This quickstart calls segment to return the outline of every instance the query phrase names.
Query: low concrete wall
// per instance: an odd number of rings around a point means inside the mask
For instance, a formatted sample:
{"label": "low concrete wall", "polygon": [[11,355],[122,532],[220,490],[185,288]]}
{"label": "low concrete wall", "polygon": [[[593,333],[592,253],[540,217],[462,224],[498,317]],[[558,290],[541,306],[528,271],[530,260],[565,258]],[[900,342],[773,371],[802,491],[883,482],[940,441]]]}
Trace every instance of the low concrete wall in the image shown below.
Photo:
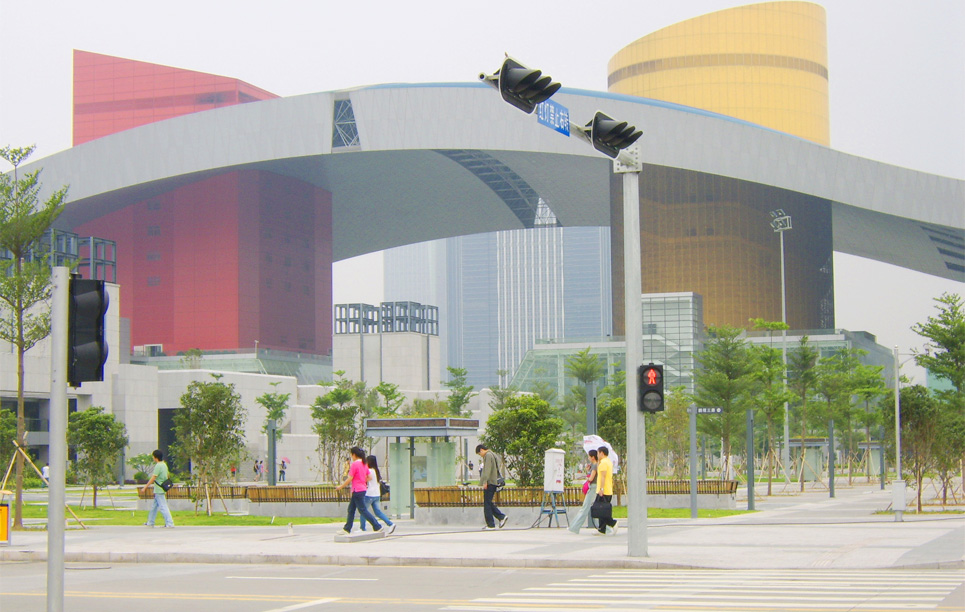
{"label": "low concrete wall", "polygon": [[[461,507],[417,507],[415,517],[417,524],[446,526],[444,525],[465,526],[477,525],[481,527],[485,524],[482,506],[463,506]],[[507,526],[520,527],[528,527],[534,524],[540,515],[540,506],[507,506],[499,508],[508,516]],[[690,507],[690,496],[677,494],[647,494],[648,506],[652,508],[674,509]],[[697,494],[697,504],[699,509],[736,509],[736,499],[734,494]],[[567,506],[568,516],[574,519],[582,506]],[[543,514],[541,524],[546,527],[549,516]],[[567,519],[561,515],[560,524],[566,527]],[[614,498],[614,505],[623,505]],[[557,524],[554,518],[553,525]],[[624,502],[626,497],[621,497]]]}
{"label": "low concrete wall", "polygon": [[[690,508],[690,495],[672,494],[665,495],[659,494],[648,494],[647,498],[649,507],[655,508],[670,509]],[[697,505],[698,509],[736,509],[736,494],[705,494],[697,493]]]}
{"label": "low concrete wall", "polygon": [[[469,506],[467,507],[444,507],[416,508],[415,518],[416,524],[446,526],[477,526],[481,528],[486,525],[482,506]],[[508,518],[506,527],[529,527],[535,523],[540,514],[540,507],[510,507],[500,508]],[[579,511],[580,507],[568,508],[569,516],[574,518]],[[567,518],[560,514],[559,521],[562,526],[568,526]],[[544,515],[542,524],[546,526],[548,518]],[[556,526],[555,518],[552,525]]]}
{"label": "low concrete wall", "polygon": [[[346,517],[349,502],[250,502],[248,508],[248,514],[254,516],[299,517],[342,518]],[[388,502],[381,502],[382,511],[388,516],[392,517],[388,510]]]}
{"label": "low concrete wall", "polygon": [[[224,506],[219,498],[212,498],[212,512],[223,512],[226,505],[229,513],[249,513],[249,501],[246,499],[224,499]],[[195,507],[194,502],[189,499],[167,499],[167,503],[170,510],[175,511],[194,511]],[[145,499],[139,498],[137,501],[137,510],[149,511],[153,504],[153,499]],[[205,510],[205,501],[199,506],[201,510]]]}

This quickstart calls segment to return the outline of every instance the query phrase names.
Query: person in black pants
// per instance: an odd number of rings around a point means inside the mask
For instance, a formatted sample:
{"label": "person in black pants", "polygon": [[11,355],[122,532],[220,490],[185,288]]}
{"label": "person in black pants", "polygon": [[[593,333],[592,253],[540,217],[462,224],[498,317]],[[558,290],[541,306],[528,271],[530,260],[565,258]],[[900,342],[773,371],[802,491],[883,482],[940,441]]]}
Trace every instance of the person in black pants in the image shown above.
{"label": "person in black pants", "polygon": [[498,454],[489,450],[483,443],[476,446],[476,453],[484,460],[481,471],[480,484],[484,489],[484,517],[487,525],[482,530],[492,530],[496,529],[495,519],[499,521],[499,528],[504,527],[507,521],[507,516],[497,508],[494,502],[494,496],[497,490],[496,486],[498,478],[504,473],[502,459]]}

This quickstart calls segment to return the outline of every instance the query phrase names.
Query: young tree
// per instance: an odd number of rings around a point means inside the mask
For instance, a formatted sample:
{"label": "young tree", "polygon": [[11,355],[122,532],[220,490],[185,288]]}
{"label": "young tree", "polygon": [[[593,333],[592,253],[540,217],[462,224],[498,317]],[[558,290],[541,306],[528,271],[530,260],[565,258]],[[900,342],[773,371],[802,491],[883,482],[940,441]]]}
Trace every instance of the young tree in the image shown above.
{"label": "young tree", "polygon": [[117,421],[113,414],[105,413],[103,407],[92,407],[84,411],[70,414],[68,422],[67,441],[78,457],[75,464],[78,470],[93,487],[93,507],[97,508],[97,488],[110,482],[121,452],[129,444],[124,424]]}
{"label": "young tree", "polygon": [[[587,413],[591,408],[592,398],[586,395],[590,384],[595,382],[602,378],[606,370],[605,365],[601,360],[600,356],[590,353],[592,347],[587,347],[565,360],[565,371],[567,375],[577,380],[579,384],[579,392],[581,396],[578,401],[582,406],[583,421]],[[575,396],[577,391],[573,391]]]}
{"label": "young tree", "polygon": [[688,408],[691,403],[691,398],[682,385],[668,389],[665,398],[665,411],[654,415],[648,415],[647,430],[648,471],[658,477],[662,474],[658,469],[660,456],[665,456],[673,479],[682,479],[687,477],[689,452],[689,417]]}
{"label": "young tree", "polygon": [[911,330],[929,340],[935,349],[934,353],[928,352],[916,355],[916,363],[950,382],[960,397],[965,393],[965,310],[961,296],[956,294],[944,293],[941,297],[936,298],[938,314],[927,318],[926,323],[916,323]]}
{"label": "young tree", "polygon": [[[519,392],[517,388],[510,383],[505,388],[498,384],[490,387],[490,392],[492,396],[489,406],[493,411],[503,409],[509,399],[516,396]],[[497,376],[501,380],[507,377],[509,372],[505,370],[497,370]]]}
{"label": "young tree", "polygon": [[462,368],[446,367],[451,379],[441,383],[451,391],[448,400],[450,416],[461,416],[465,407],[467,406],[472,396],[474,387],[467,384],[467,370]]}
{"label": "young tree", "polygon": [[396,415],[402,407],[405,401],[405,396],[399,392],[399,385],[381,381],[374,389],[381,401],[375,411],[381,416]]}
{"label": "young tree", "polygon": [[[860,364],[855,372],[855,393],[859,401],[863,402],[863,410],[857,412],[856,418],[864,430],[867,449],[865,457],[866,481],[871,482],[874,468],[871,464],[871,452],[872,428],[881,425],[881,414],[878,402],[887,392],[882,374],[883,366],[871,366]],[[885,452],[882,447],[881,452]]]}
{"label": "young tree", "polygon": [[[912,475],[917,492],[917,510],[920,514],[922,507],[922,483],[925,477],[934,467],[935,451],[940,439],[941,429],[941,411],[936,400],[925,387],[917,385],[900,389],[901,432],[902,454]],[[889,401],[886,409],[890,414],[889,422],[894,423],[894,400]]]}
{"label": "young tree", "polygon": [[[18,167],[33,153],[35,146],[23,148],[0,147],[0,157],[14,167],[11,174],[0,173],[0,250],[8,250],[12,259],[6,260],[0,259],[0,315],[0,339],[13,345],[17,353],[17,425],[16,440],[21,446],[25,446],[24,387],[24,354],[49,334],[50,326],[48,299],[50,295],[50,264],[47,257],[34,252],[32,258],[28,257],[39,239],[51,226],[64,209],[67,191],[66,186],[55,191],[44,202],[40,201],[39,194],[41,187],[39,170],[21,175]],[[22,529],[23,458],[18,454],[16,461],[14,522],[13,529]]]}
{"label": "young tree", "polygon": [[818,349],[808,344],[808,336],[802,336],[799,345],[788,353],[788,387],[801,402],[800,422],[801,426],[801,450],[799,470],[799,481],[800,491],[804,492],[805,446],[808,428],[808,401],[814,391],[817,377],[815,370],[819,356]]}
{"label": "young tree", "polygon": [[[269,421],[275,421],[275,430],[274,432],[276,441],[280,441],[282,438],[281,426],[286,412],[289,407],[290,393],[283,394],[276,392],[267,392],[256,398],[256,402],[266,409],[266,417],[262,427],[262,433],[268,435],[268,429]],[[281,382],[271,382],[270,385],[276,388]]]}
{"label": "young tree", "polygon": [[363,420],[366,415],[366,407],[373,399],[374,393],[366,389],[364,383],[356,383],[344,377],[344,371],[336,371],[332,390],[316,399],[312,407],[313,429],[319,437],[319,452],[327,469],[327,479],[333,482],[341,478],[336,469],[340,458],[347,458],[352,446],[364,446],[364,435]]}
{"label": "young tree", "polygon": [[0,408],[0,470],[6,470],[16,450],[16,448],[13,443],[16,438],[17,432],[17,418],[14,412],[5,408]]}
{"label": "young tree", "polygon": [[620,456],[624,457],[627,447],[627,425],[625,397],[612,397],[601,403],[598,416],[598,435],[609,443]]}
{"label": "young tree", "polygon": [[746,410],[751,409],[750,395],[753,387],[754,361],[753,354],[748,344],[741,336],[742,330],[729,327],[710,327],[708,331],[710,338],[704,350],[694,355],[701,367],[694,372],[696,405],[700,407],[721,407],[721,414],[708,415],[699,421],[701,431],[721,439],[722,449],[722,480],[730,472],[731,438],[744,429]]}
{"label": "young tree", "polygon": [[[838,423],[839,438],[843,439],[848,464],[849,484],[853,482],[853,467],[855,454],[853,425],[854,417],[854,407],[851,400],[858,388],[856,374],[860,365],[859,357],[866,352],[859,349],[842,349],[819,362],[815,369],[817,377],[815,387],[815,391],[824,398],[825,402],[822,416],[826,423]],[[829,453],[835,450],[829,447]]]}
{"label": "young tree", "polygon": [[211,516],[211,500],[210,487],[214,486],[218,490],[227,477],[231,465],[245,445],[244,427],[247,414],[233,385],[220,382],[220,375],[215,375],[215,382],[191,382],[180,399],[181,408],[175,412],[174,423],[176,442],[173,447],[174,454],[184,460],[190,460],[195,470],[198,484],[204,488],[207,514]]}
{"label": "young tree", "polygon": [[942,442],[936,448],[936,468],[942,481],[942,499],[946,501],[953,474],[957,469],[965,481],[965,390],[965,309],[960,295],[945,293],[936,300],[937,315],[929,317],[926,322],[913,325],[912,330],[930,341],[931,346],[925,354],[916,355],[916,361],[918,365],[947,380],[952,384],[953,390],[939,391],[936,395],[939,402],[941,426],[940,435]]}
{"label": "young tree", "polygon": [[515,474],[518,486],[537,486],[541,481],[545,451],[556,446],[563,431],[563,421],[552,416],[550,406],[536,396],[524,395],[510,398],[504,409],[492,413],[488,418],[485,432],[480,439],[487,447],[503,455],[507,470]]}
{"label": "young tree", "polygon": [[758,413],[763,415],[765,420],[765,432],[768,450],[765,460],[765,468],[767,476],[767,496],[772,495],[772,487],[775,464],[777,460],[775,423],[784,415],[785,405],[794,399],[794,395],[784,386],[784,363],[781,351],[770,346],[760,345],[752,349],[756,363],[754,376],[755,384],[755,391],[753,395],[753,404]]}

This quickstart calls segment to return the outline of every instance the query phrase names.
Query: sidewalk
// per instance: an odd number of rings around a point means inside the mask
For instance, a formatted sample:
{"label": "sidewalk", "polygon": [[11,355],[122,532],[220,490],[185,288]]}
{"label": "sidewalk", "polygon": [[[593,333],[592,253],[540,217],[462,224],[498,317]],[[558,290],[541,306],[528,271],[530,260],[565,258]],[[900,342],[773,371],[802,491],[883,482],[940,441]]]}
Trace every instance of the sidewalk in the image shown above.
{"label": "sidewalk", "polygon": [[[756,502],[759,512],[720,519],[665,519],[648,521],[648,557],[628,557],[626,520],[616,536],[597,536],[585,528],[578,536],[563,528],[505,529],[491,532],[417,525],[408,520],[400,520],[394,536],[366,542],[336,543],[333,538],[340,524],[269,527],[180,527],[173,530],[93,525],[89,530],[68,530],[66,537],[66,562],[235,563],[288,563],[292,564],[529,567],[780,569],[965,568],[965,515],[918,516],[906,513],[904,522],[895,522],[893,516],[873,514],[890,506],[891,493],[871,486],[838,487],[836,499],[829,499],[826,491],[765,498]],[[14,545],[0,548],[0,561],[38,561],[46,559],[46,532],[13,532]]]}

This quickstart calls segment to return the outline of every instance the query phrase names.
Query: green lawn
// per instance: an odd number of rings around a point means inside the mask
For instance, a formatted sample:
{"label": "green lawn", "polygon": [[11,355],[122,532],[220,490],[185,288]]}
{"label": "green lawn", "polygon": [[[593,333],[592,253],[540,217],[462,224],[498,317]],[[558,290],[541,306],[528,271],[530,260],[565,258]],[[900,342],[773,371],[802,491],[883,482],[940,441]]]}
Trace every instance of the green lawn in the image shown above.
{"label": "green lawn", "polygon": [[[226,515],[222,513],[213,513],[210,517],[202,512],[197,515],[192,511],[171,511],[175,524],[179,526],[270,526],[285,526],[290,523],[299,525],[343,522],[345,518],[299,517],[277,517],[272,524],[272,517],[237,515]],[[85,522],[89,520],[90,524],[103,525],[141,525],[145,523],[148,511],[116,510],[111,508],[109,500],[105,499],[106,507],[101,506],[100,495],[98,508],[70,506],[72,510]],[[47,504],[24,504],[23,515],[25,519],[47,518]],[[68,511],[67,516],[71,525],[76,524]],[[158,524],[164,524],[159,516]]]}
{"label": "green lawn", "polygon": [[[690,518],[690,508],[674,509],[648,508],[648,518]],[[746,510],[732,510],[698,509],[698,518],[717,518],[748,513]],[[626,506],[613,506],[613,518],[627,518],[627,510]]]}

